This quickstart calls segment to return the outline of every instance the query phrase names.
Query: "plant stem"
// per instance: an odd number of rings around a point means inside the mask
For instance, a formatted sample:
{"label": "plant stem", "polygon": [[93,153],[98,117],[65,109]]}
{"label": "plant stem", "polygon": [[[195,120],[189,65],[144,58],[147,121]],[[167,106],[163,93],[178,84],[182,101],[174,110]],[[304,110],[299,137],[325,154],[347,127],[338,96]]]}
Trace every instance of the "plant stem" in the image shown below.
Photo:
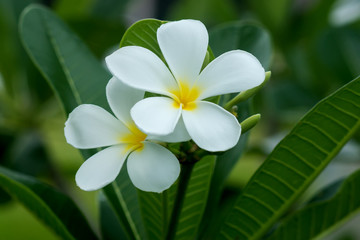
{"label": "plant stem", "polygon": [[265,78],[263,82],[263,83],[258,86],[248,90],[241,92],[227,103],[225,104],[224,108],[229,111],[231,111],[231,108],[235,105],[246,100],[252,96],[260,90],[267,82],[270,78],[271,74],[271,72],[269,71],[265,73]]}
{"label": "plant stem", "polygon": [[166,240],[170,240],[174,239],[179,219],[180,214],[185,197],[185,195],[188,183],[190,179],[193,168],[195,164],[196,163],[186,163],[181,165],[181,172],[179,177],[178,188],[176,197],[169,225]]}

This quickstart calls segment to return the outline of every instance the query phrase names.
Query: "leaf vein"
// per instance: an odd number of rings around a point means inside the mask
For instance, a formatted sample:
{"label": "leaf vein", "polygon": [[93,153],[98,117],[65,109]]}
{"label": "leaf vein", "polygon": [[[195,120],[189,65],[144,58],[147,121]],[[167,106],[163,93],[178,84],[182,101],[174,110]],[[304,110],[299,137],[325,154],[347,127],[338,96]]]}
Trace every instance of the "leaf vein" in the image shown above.
{"label": "leaf vein", "polygon": [[287,151],[292,154],[301,161],[309,167],[314,170],[316,169],[316,166],[313,165],[309,162],[303,157],[296,152],[290,148],[284,145],[282,145],[279,147]]}
{"label": "leaf vein", "polygon": [[304,141],[311,144],[312,145],[318,150],[326,155],[327,155],[331,152],[329,152],[322,147],[317,143],[310,139],[305,136],[301,135],[297,133],[296,133],[293,135]]}
{"label": "leaf vein", "polygon": [[263,168],[262,172],[272,177],[281,183],[285,186],[290,190],[293,192],[297,191],[296,190],[294,187],[289,184],[284,180],[276,175],[264,169]]}
{"label": "leaf vein", "polygon": [[311,122],[307,121],[303,121],[304,124],[306,124],[322,133],[322,134],[333,142],[333,143],[337,144],[340,142],[338,141],[333,137],[330,135],[324,130],[318,126],[314,124]]}

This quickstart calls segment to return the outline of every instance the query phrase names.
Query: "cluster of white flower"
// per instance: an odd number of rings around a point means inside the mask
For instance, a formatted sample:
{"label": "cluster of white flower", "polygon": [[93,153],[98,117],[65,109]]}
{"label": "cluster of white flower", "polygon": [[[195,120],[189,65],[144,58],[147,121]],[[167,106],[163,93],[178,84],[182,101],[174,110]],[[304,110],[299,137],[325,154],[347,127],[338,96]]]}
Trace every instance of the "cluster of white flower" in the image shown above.
{"label": "cluster of white flower", "polygon": [[[157,31],[157,40],[168,67],[164,63],[157,55],[145,48],[137,46],[128,46],[119,49],[106,58],[107,67],[114,76],[109,82],[106,89],[106,96],[115,117],[100,107],[88,104],[80,105],[70,114],[65,126],[65,135],[68,143],[79,149],[95,148],[109,146],[86,160],[76,174],[76,182],[81,189],[89,191],[99,189],[114,181],[126,159],[129,177],[135,186],[143,191],[161,192],[170,187],[176,180],[180,172],[180,164],[174,154],[155,142],[180,142],[192,140],[201,148],[208,151],[224,151],[234,147],[240,138],[241,127],[234,115],[217,105],[204,100],[209,97],[251,89],[261,84],[265,78],[265,72],[259,61],[252,54],[239,50],[231,51],[223,54],[211,62],[201,71],[208,47],[208,34],[204,24],[195,20],[181,20],[161,25]],[[162,95],[143,99],[145,91]]]}

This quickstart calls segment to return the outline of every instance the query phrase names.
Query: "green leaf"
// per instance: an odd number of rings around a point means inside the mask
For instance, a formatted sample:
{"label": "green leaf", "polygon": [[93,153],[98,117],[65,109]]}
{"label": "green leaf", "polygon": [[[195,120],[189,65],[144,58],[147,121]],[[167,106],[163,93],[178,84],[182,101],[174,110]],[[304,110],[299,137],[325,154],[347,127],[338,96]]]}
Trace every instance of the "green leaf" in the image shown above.
{"label": "green leaf", "polygon": [[18,86],[15,84],[23,84],[23,75],[26,75],[24,68],[26,61],[23,57],[24,50],[22,50],[18,35],[17,27],[18,21],[19,16],[21,12],[27,5],[31,3],[38,2],[37,0],[19,0],[15,1],[9,0],[2,0],[0,3],[0,34],[1,38],[0,47],[0,70],[2,77],[2,81],[6,90],[10,95],[14,94],[15,87]]}
{"label": "green leaf", "polygon": [[138,192],[137,188],[135,188],[130,179],[126,168],[122,168],[119,175],[116,180],[113,184],[115,185],[116,193],[120,201],[120,203],[125,213],[126,219],[129,223],[131,228],[135,235],[135,239],[145,239],[146,234],[142,220],[139,204],[139,199]]}
{"label": "green leaf", "polygon": [[[119,21],[124,19],[124,14],[126,14],[126,11],[130,2],[132,1],[128,0],[110,0],[106,1],[100,0],[96,0],[94,1],[93,2],[93,6],[91,10],[92,11],[91,15],[96,16],[98,20],[99,19],[116,19],[116,21]],[[72,1],[71,4],[73,4]]]}
{"label": "green leaf", "polygon": [[161,193],[145,192],[138,190],[141,211],[145,227],[147,234],[147,239],[165,239],[166,230],[169,217],[168,196],[167,197],[168,190]]}
{"label": "green leaf", "polygon": [[292,239],[313,239],[319,236],[323,232],[331,230],[360,211],[360,171],[358,170],[344,181],[340,189],[335,196],[330,199],[312,204],[296,212],[281,224],[279,228],[268,238],[269,240]]}
{"label": "green leaf", "polygon": [[[177,0],[170,8],[170,14],[167,16],[171,16],[174,19],[198,19],[206,23],[210,24],[214,24],[220,22],[224,22],[238,19],[237,2],[229,0],[199,0],[195,1],[191,0]],[[159,6],[163,6],[163,4]]]}
{"label": "green leaf", "polygon": [[173,231],[174,239],[195,239],[197,235],[199,227],[207,201],[208,192],[215,163],[215,156],[208,156],[196,163],[190,177],[189,183],[187,186],[183,204],[179,214],[177,225],[171,226],[168,225],[174,202],[176,195],[178,184],[174,184],[171,188],[160,194],[139,191],[139,198],[143,217],[148,236],[148,239],[165,239],[169,231]]}
{"label": "green leaf", "polygon": [[[137,22],[132,25],[125,33],[120,43],[120,47],[129,46],[140,46],[148,49],[154,53],[166,64],[167,64],[161,51],[159,45],[157,41],[157,36],[156,34],[157,30],[161,25],[166,23],[166,21],[162,21],[155,19],[145,19]],[[209,47],[208,49],[209,55],[209,61],[212,61],[214,58],[212,51]]]}
{"label": "green leaf", "polygon": [[[225,182],[231,171],[240,158],[246,146],[249,134],[245,133],[247,134],[241,135],[239,142],[231,149],[218,156],[216,160],[209,192],[208,202],[205,210],[204,217],[201,228],[201,233],[205,235],[205,239],[213,237],[213,232],[216,228],[213,226],[219,226],[219,221],[221,221],[219,217],[222,211],[219,207],[219,203],[221,198]],[[246,118],[250,113],[250,108],[247,102],[237,104],[238,110],[238,121],[240,122]],[[231,95],[235,96],[236,94]],[[230,98],[230,94],[228,97]]]}
{"label": "green leaf", "polygon": [[[168,190],[161,194],[137,191],[143,222],[138,221],[138,224],[143,223],[146,231],[146,235],[148,239],[162,239],[165,237],[167,224],[167,220],[169,216],[169,201],[167,194]],[[156,33],[159,26],[166,22],[154,19],[146,19],[137,22],[130,27],[125,33],[120,43],[120,47],[128,46],[132,45],[139,46],[149,49],[162,59],[165,63],[165,61],[157,41]],[[129,204],[133,204],[134,202],[130,200]],[[137,192],[134,187],[133,191]],[[142,239],[144,239],[143,235]]]}
{"label": "green leaf", "polygon": [[179,240],[182,239],[196,239],[199,229],[201,220],[203,216],[207,202],[211,180],[215,164],[216,157],[210,155],[205,157],[196,163],[193,170],[187,187],[183,205],[181,210],[175,235],[175,239]]}
{"label": "green leaf", "polygon": [[48,226],[60,237],[64,239],[97,239],[97,237],[89,226],[83,215],[70,198],[63,194],[31,177],[10,171],[0,166],[0,187],[9,193],[13,198],[17,200],[38,217],[42,222]]}
{"label": "green leaf", "polygon": [[360,125],[360,76],[317,104],[295,127],[277,146],[264,163],[253,176],[240,196],[231,212],[221,227],[217,239],[259,239],[290,206],[318,175],[351,137]]}
{"label": "green leaf", "polygon": [[341,179],[337,180],[329,185],[323,188],[314,195],[311,198],[306,204],[308,205],[313,203],[327,200],[331,198],[337,193],[339,189],[343,184],[345,180],[344,178],[339,178]]}
{"label": "green leaf", "polygon": [[62,21],[45,8],[37,5],[31,5],[22,12],[19,28],[21,38],[24,46],[31,59],[49,83],[60,100],[67,114],[79,105],[85,103],[92,103],[108,109],[108,105],[104,94],[106,85],[111,76],[102,66],[82,42],[71,31]]}
{"label": "green leaf", "polygon": [[[322,33],[320,37],[317,39],[316,50],[321,61],[325,68],[325,74],[329,75],[336,80],[342,85],[348,79],[354,78],[359,73],[360,69],[360,56],[356,53],[360,51],[360,35],[358,29],[354,29],[347,27],[349,28],[340,28],[330,29]],[[332,51],[328,51],[329,48]]]}
{"label": "green leaf", "polygon": [[[65,24],[46,8],[36,5],[32,5],[25,9],[22,15],[20,23],[20,34],[26,49],[31,58],[57,94],[67,114],[80,104],[91,103],[98,105],[109,110],[105,95],[105,86],[110,78],[109,74],[95,58],[83,43],[70,30]],[[115,182],[107,186],[104,191],[121,224],[129,239],[141,239],[141,225],[136,225],[136,205],[128,206],[125,198],[123,194],[127,192],[126,198],[136,198],[136,191],[128,191],[124,188],[129,186],[134,187],[128,182],[122,182],[125,186]],[[87,157],[95,151],[85,150],[81,150],[82,154]],[[123,177],[121,172],[119,178]]]}
{"label": "green leaf", "polygon": [[147,234],[147,239],[151,240],[154,239],[165,239],[168,228],[168,223],[171,215],[178,186],[176,181],[170,188],[161,193],[143,192],[145,191],[138,190],[140,209],[141,207],[141,214],[143,219]]}
{"label": "green leaf", "polygon": [[[140,213],[137,191],[130,180],[128,176],[126,168],[122,168],[116,180],[111,184],[105,187],[103,190],[108,199],[108,200],[114,212],[115,211],[123,229],[126,233],[128,239],[144,239],[145,235],[145,231],[143,225]],[[114,239],[117,239],[121,236],[118,236]]]}
{"label": "green leaf", "polygon": [[257,1],[250,1],[249,4],[254,13],[267,28],[271,30],[275,36],[281,33],[287,33],[283,30],[289,25],[289,20],[291,9],[293,5],[293,0],[275,0],[271,1],[263,0],[259,0]]}
{"label": "green leaf", "polygon": [[99,194],[100,220],[100,224],[101,234],[102,238],[107,240],[114,239],[127,239],[128,237],[126,233],[124,232],[120,221],[117,217],[116,215],[116,211],[115,211],[102,191],[100,191]]}
{"label": "green leaf", "polygon": [[[262,28],[254,24],[239,22],[234,22],[232,23],[222,24],[211,29],[209,36],[209,42],[216,57],[227,51],[238,49],[241,49],[249,52],[255,55],[266,69],[270,64],[272,52],[270,37],[268,33]],[[201,233],[205,234],[205,238],[209,238],[213,236],[213,230],[217,228],[213,226],[218,226],[220,219],[218,216],[221,211],[218,206],[225,180],[226,180],[230,172],[239,159],[247,143],[248,134],[246,134],[241,136],[240,140],[236,146],[230,150],[218,156],[215,167],[209,194],[208,204],[206,210]],[[237,104],[238,110],[238,120],[240,122],[250,115],[250,107],[248,102]],[[220,104],[224,105],[237,94],[235,94],[222,96]]]}
{"label": "green leaf", "polygon": [[[124,209],[125,216],[121,218],[129,223],[127,228],[131,229],[134,235],[132,238],[137,239],[146,239],[146,236],[153,236],[149,232],[145,233],[145,229],[149,230],[149,225],[144,225],[143,221],[148,224],[147,218],[141,215],[139,206],[139,202],[148,201],[156,204],[162,201],[156,194],[138,192],[136,188],[132,184],[125,170],[120,173],[118,179],[113,184],[116,190],[112,195],[117,197],[120,205],[114,207],[120,209]],[[161,52],[156,39],[156,33],[157,29],[163,22],[153,19],[145,19],[134,24],[126,31],[121,41],[120,46],[121,47],[132,45],[141,46],[151,50],[163,59]],[[164,211],[161,209],[154,209],[154,211]],[[155,227],[152,233],[157,232]]]}
{"label": "green leaf", "polygon": [[125,33],[121,41],[120,46],[121,47],[134,45],[143,47],[148,49],[154,53],[162,59],[164,59],[157,41],[157,37],[156,33],[159,26],[167,22],[154,19],[145,19],[140,21],[139,21],[132,25]]}
{"label": "green leaf", "polygon": [[[175,194],[175,186],[164,193],[160,194],[152,193],[139,192],[139,196],[145,228],[147,231],[147,235],[149,239],[164,239],[167,232],[167,227],[171,206],[169,206],[173,203],[173,199],[170,195]],[[167,22],[153,19],[145,19],[133,24],[125,33],[120,44],[120,47],[132,45],[140,46],[148,49],[152,51],[166,63],[157,42],[156,31],[160,25]],[[202,201],[197,202],[199,211],[186,220],[181,219],[186,219],[184,215],[180,216],[179,221],[181,222],[175,234],[178,234],[177,239],[182,238],[182,236],[189,236],[191,238],[197,234],[198,226],[202,216],[206,202],[207,202],[205,197]],[[198,193],[202,196],[207,196],[208,192],[205,190]],[[210,48],[209,47],[210,61],[214,58]],[[201,177],[205,178],[212,175],[212,168],[209,176],[205,175]],[[208,183],[210,183],[210,179],[207,179]],[[196,193],[195,196],[199,196]],[[187,206],[190,203],[186,203]],[[190,223],[195,225],[189,225]]]}
{"label": "green leaf", "polygon": [[228,23],[219,25],[211,29],[209,36],[209,44],[215,56],[219,56],[225,52],[238,49],[244,50],[251,53],[256,57],[257,57],[265,69],[268,69],[270,65],[272,54],[272,46],[270,36],[268,32],[263,28],[253,23],[248,23],[239,21],[239,22]]}

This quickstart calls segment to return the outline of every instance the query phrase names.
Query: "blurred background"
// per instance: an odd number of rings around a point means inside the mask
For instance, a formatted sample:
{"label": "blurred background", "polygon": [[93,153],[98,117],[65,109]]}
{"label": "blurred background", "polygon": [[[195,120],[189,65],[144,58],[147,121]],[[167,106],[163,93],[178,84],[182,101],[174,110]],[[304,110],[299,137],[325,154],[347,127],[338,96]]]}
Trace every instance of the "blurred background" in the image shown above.
{"label": "blurred background", "polygon": [[[84,192],[77,188],[74,179],[75,173],[83,161],[78,151],[66,143],[63,133],[64,124],[66,117],[47,82],[32,63],[22,46],[18,33],[18,22],[20,14],[25,7],[32,3],[39,3],[53,10],[87,45],[100,61],[117,47],[126,28],[138,20],[145,18],[155,18],[163,20],[175,20],[189,18],[201,20],[207,27],[210,34],[226,24],[250,23],[265,29],[266,38],[270,43],[272,55],[271,59],[265,68],[272,71],[271,81],[252,99],[254,113],[262,113],[262,120],[251,132],[247,150],[231,173],[227,183],[228,194],[238,193],[257,168],[276,145],[314,104],[360,74],[360,0],[164,0],[45,0],[41,1],[27,0],[0,0],[0,165],[34,176],[56,187],[73,198],[96,229],[98,210],[96,192]],[[55,235],[34,218],[29,212],[0,189],[0,239],[58,239]],[[308,200],[311,195],[328,184],[338,181],[360,167],[360,136],[359,131],[303,196],[300,203]],[[359,229],[360,219],[359,214],[340,229],[324,237],[327,239],[360,239]],[[215,51],[215,55],[221,54]]]}

